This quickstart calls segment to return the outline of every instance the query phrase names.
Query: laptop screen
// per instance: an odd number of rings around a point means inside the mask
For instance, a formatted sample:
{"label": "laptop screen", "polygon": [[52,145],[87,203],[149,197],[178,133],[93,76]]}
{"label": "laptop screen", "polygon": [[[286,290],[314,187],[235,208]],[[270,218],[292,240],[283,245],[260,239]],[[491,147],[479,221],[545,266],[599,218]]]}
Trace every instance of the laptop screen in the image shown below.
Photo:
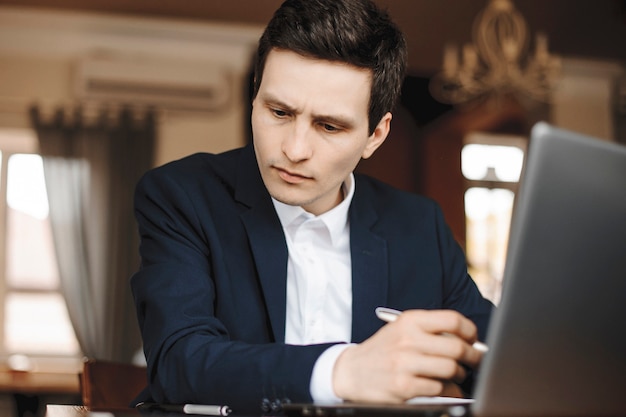
{"label": "laptop screen", "polygon": [[506,263],[501,303],[494,315],[487,340],[490,350],[482,362],[472,410],[476,416],[517,415],[612,415],[625,413],[621,398],[626,390],[626,147],[556,128],[540,122],[533,129],[526,163],[514,211]]}

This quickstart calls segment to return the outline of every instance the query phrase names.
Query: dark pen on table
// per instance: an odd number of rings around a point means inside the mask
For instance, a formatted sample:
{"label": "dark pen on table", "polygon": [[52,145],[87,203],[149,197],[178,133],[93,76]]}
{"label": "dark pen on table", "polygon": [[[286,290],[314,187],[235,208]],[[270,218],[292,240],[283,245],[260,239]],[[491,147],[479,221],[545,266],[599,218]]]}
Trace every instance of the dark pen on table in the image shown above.
{"label": "dark pen on table", "polygon": [[221,416],[228,416],[232,411],[228,406],[222,405],[191,404],[163,404],[148,402],[142,402],[136,405],[136,408],[141,411],[156,411],[176,413],[200,415]]}

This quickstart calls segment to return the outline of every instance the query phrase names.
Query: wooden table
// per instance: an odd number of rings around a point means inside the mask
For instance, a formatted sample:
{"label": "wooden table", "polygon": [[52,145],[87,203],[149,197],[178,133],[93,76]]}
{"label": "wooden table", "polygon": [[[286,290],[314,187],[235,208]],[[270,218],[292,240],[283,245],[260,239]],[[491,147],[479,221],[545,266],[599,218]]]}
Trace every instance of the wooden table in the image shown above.
{"label": "wooden table", "polygon": [[18,393],[34,395],[47,394],[80,394],[80,388],[78,372],[53,372],[31,371],[17,371],[6,369],[0,369],[0,392],[13,394]]}
{"label": "wooden table", "polygon": [[62,396],[73,402],[80,400],[80,392],[79,371],[74,367],[65,367],[61,369],[36,369],[28,371],[20,371],[12,369],[0,363],[0,393],[9,395],[13,400],[16,412],[18,417],[29,415],[42,415],[38,412],[49,396]]}
{"label": "wooden table", "polygon": [[118,410],[110,411],[91,411],[87,408],[83,406],[73,405],[59,405],[49,404],[46,408],[45,417],[136,417],[141,415],[139,412],[133,409],[128,409],[128,411],[122,411]]}
{"label": "wooden table", "polygon": [[83,406],[65,405],[47,405],[45,417],[89,417],[89,410]]}
{"label": "wooden table", "polygon": [[[49,404],[47,407],[45,417],[185,417],[185,414],[154,412],[140,412],[133,409],[124,410],[100,411],[91,411],[87,408],[82,406],[64,405],[55,405]],[[438,412],[428,408],[422,408],[404,409],[404,412],[399,412],[397,407],[396,409],[383,410],[379,412],[373,412],[367,411],[361,412],[357,410],[353,412],[345,414],[346,417],[448,417],[451,415],[440,409]],[[262,417],[260,416],[245,416],[233,413],[230,417]],[[318,416],[323,417],[323,414],[302,414],[314,417]],[[467,413],[463,417],[470,417]],[[339,412],[339,416],[344,415]],[[187,416],[192,417],[192,415]]]}

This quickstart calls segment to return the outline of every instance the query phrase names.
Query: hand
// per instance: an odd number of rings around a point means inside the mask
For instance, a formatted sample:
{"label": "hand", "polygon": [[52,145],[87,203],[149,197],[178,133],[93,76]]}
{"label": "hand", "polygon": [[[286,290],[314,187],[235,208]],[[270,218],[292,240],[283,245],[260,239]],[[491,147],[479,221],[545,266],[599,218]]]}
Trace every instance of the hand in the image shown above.
{"label": "hand", "polygon": [[337,396],[346,400],[380,402],[402,402],[416,396],[460,396],[461,392],[457,385],[465,379],[466,373],[461,364],[476,368],[482,357],[482,353],[471,346],[477,339],[476,327],[472,322],[457,312],[449,310],[409,310],[403,312],[395,322],[386,325],[364,342],[347,348],[338,358],[333,371],[333,388]]}

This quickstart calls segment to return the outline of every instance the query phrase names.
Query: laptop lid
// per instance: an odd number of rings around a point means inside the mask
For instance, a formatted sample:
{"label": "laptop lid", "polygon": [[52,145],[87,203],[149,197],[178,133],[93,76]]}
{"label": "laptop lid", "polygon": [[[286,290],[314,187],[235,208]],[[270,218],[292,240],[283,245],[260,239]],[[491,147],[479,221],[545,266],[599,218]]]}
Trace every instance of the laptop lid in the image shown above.
{"label": "laptop lid", "polygon": [[540,122],[533,128],[525,167],[513,216],[501,302],[493,317],[487,340],[490,349],[482,363],[471,412],[476,416],[599,415],[626,415],[622,398],[626,390],[626,147],[556,128]]}

